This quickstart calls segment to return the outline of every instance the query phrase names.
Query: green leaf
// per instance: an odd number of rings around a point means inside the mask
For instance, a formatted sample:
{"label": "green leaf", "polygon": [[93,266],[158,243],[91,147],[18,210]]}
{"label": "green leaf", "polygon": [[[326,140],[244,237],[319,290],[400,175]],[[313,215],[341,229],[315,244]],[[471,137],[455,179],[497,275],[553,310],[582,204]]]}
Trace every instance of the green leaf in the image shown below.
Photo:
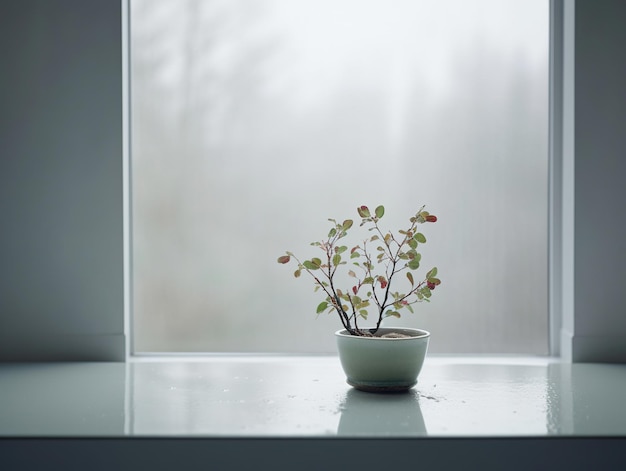
{"label": "green leaf", "polygon": [[385,317],[392,317],[401,318],[401,314],[399,312],[391,310],[389,310],[385,312]]}
{"label": "green leaf", "polygon": [[380,205],[375,210],[375,214],[378,219],[382,218],[385,212],[385,210],[384,206]]}
{"label": "green leaf", "polygon": [[312,257],[311,262],[319,268],[322,264],[322,261],[318,258],[313,258]]}
{"label": "green leaf", "polygon": [[368,311],[365,309],[363,309],[359,311],[359,315],[364,319],[366,320],[368,316]]}
{"label": "green leaf", "polygon": [[353,220],[349,219],[348,219],[344,221],[342,225],[343,230],[346,231],[351,228],[353,224]]}
{"label": "green leaf", "polygon": [[412,270],[415,270],[419,268],[420,263],[418,259],[413,259],[415,260],[412,260],[408,263],[407,264],[408,268]]}
{"label": "green leaf", "polygon": [[418,243],[414,238],[410,238],[412,239],[409,239],[408,244],[412,249],[416,249],[418,245]]}
{"label": "green leaf", "polygon": [[429,279],[435,277],[437,274],[437,269],[438,268],[434,267],[426,274],[426,278]]}
{"label": "green leaf", "polygon": [[337,233],[337,232],[336,228],[331,228],[328,234],[329,239],[330,238],[334,237]]}
{"label": "green leaf", "polygon": [[320,266],[315,264],[308,260],[306,260],[303,262],[303,266],[308,269],[311,270],[316,270],[320,268]]}
{"label": "green leaf", "polygon": [[323,301],[317,306],[317,310],[316,311],[318,314],[322,312],[327,309],[328,305],[329,304],[325,301]]}
{"label": "green leaf", "polygon": [[417,233],[414,237],[417,242],[421,243],[425,243],[426,241],[426,237],[421,233]]}
{"label": "green leaf", "polygon": [[340,247],[335,247],[335,252],[338,254],[340,254],[346,251],[349,248],[346,246],[338,246]]}
{"label": "green leaf", "polygon": [[341,255],[337,253],[337,254],[334,255],[332,261],[334,266],[338,266],[341,262]]}
{"label": "green leaf", "polygon": [[351,259],[360,257],[360,253],[355,251],[354,253],[353,251],[350,257]]}
{"label": "green leaf", "polygon": [[411,272],[407,272],[406,275],[412,286],[414,285],[414,280],[413,276]]}
{"label": "green leaf", "polygon": [[409,257],[409,259],[414,260],[421,261],[421,254],[417,252],[413,249],[412,249],[408,251],[407,254]]}

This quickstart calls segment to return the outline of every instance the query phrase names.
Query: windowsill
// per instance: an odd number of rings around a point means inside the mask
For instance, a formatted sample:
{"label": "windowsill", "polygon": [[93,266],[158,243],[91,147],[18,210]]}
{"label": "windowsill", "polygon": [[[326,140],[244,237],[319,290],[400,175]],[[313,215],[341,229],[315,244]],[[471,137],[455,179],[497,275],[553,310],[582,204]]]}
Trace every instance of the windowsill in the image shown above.
{"label": "windowsill", "polygon": [[623,393],[626,389],[626,365],[562,363],[553,359],[516,357],[428,357],[416,386],[409,394],[379,395],[356,391],[347,385],[336,356],[175,356],[171,357],[136,357],[125,363],[40,363],[0,364],[0,437],[123,437],[127,436],[214,437],[459,437],[626,436],[626,410],[623,406]]}

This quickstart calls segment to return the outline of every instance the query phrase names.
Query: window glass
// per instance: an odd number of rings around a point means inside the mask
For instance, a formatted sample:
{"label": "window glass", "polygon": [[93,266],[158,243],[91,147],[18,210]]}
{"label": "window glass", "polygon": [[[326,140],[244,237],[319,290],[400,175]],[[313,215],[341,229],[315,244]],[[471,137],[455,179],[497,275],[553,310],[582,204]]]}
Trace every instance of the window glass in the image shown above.
{"label": "window glass", "polygon": [[356,206],[385,204],[384,228],[400,229],[422,204],[440,218],[423,229],[428,241],[422,251],[422,266],[437,266],[442,281],[431,301],[385,324],[419,327],[431,331],[431,353],[547,353],[548,2],[544,0],[429,0],[257,0],[131,0],[133,296],[133,329],[135,352],[227,351],[232,352],[334,352],[334,331],[342,327],[336,315],[315,315],[321,298],[308,278],[293,279],[293,268],[275,263],[287,249],[309,258],[317,253],[308,244],[328,234],[328,218],[357,218]]}

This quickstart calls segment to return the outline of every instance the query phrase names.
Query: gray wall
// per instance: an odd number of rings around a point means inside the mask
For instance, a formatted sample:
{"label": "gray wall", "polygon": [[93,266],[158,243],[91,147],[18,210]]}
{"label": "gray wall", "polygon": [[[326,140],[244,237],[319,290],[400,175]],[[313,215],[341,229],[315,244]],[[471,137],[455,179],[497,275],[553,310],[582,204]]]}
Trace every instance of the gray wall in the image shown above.
{"label": "gray wall", "polygon": [[564,249],[563,258],[563,312],[562,351],[564,358],[576,361],[626,361],[626,236],[626,223],[623,215],[626,204],[626,97],[624,91],[626,72],[626,55],[623,51],[626,44],[626,3],[621,0],[604,0],[600,2],[586,1],[565,1],[565,56],[563,152]]}
{"label": "gray wall", "polygon": [[78,359],[121,360],[125,357],[123,302],[122,133],[122,61],[121,8],[119,0],[13,0],[2,2],[0,9],[0,54],[2,69],[0,76],[0,360]]}

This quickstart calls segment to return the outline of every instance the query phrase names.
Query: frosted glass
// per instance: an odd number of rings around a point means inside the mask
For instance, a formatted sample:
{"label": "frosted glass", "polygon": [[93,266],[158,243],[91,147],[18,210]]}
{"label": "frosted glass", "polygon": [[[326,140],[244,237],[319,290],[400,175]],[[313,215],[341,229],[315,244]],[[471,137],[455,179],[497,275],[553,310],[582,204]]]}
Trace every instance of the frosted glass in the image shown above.
{"label": "frosted glass", "polygon": [[430,352],[457,353],[548,353],[547,268],[548,1],[289,0],[237,1],[132,0],[131,5],[133,296],[134,351],[335,352],[333,332],[341,327],[336,315],[315,315],[320,298],[307,278],[293,279],[293,268],[276,264],[276,258],[288,249],[309,258],[317,253],[308,244],[328,233],[327,218],[355,218],[357,205],[386,205],[385,228],[398,229],[424,203],[440,220],[424,228],[428,241],[422,252],[423,266],[438,266],[441,282],[431,302],[386,323],[431,330]]}

